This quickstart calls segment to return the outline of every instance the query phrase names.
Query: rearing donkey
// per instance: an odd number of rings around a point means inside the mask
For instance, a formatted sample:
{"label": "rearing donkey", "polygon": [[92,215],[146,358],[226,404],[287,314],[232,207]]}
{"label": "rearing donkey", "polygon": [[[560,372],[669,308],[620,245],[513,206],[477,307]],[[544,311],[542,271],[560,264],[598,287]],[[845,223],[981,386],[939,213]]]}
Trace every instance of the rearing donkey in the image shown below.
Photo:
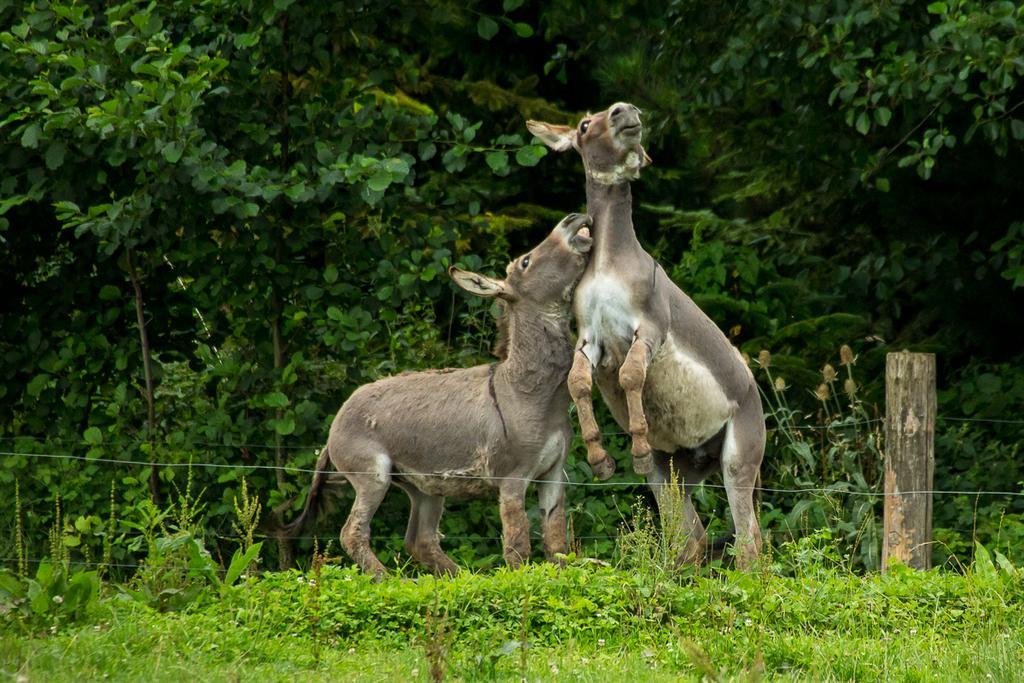
{"label": "rearing donkey", "polygon": [[679,560],[699,563],[705,554],[706,534],[690,499],[692,488],[720,466],[735,527],[737,566],[748,567],[760,552],[761,536],[752,501],[765,446],[765,426],[759,392],[749,368],[722,332],[672,280],[638,241],[633,226],[630,184],[651,161],[641,145],[642,129],[639,108],[627,103],[615,103],[605,111],[584,117],[575,128],[528,120],[527,129],[556,151],[575,149],[581,155],[586,175],[587,210],[593,219],[594,253],[573,298],[579,336],[569,383],[592,468],[601,480],[611,476],[616,466],[602,446],[592,406],[592,373],[595,369],[598,387],[616,422],[632,434],[633,470],[645,476],[658,497],[672,467],[685,481],[684,524],[689,540]]}
{"label": "rearing donkey", "polygon": [[404,544],[412,556],[439,574],[454,574],[459,568],[440,548],[438,526],[446,496],[481,497],[498,493],[507,564],[519,566],[530,554],[529,524],[525,508],[525,493],[530,480],[537,480],[545,552],[549,559],[567,550],[563,467],[573,435],[568,418],[569,394],[565,383],[573,358],[570,304],[573,290],[583,273],[592,243],[587,215],[570,214],[536,248],[508,265],[506,279],[499,280],[451,267],[448,273],[460,288],[479,296],[500,298],[503,308],[501,362],[469,368],[406,373],[361,386],[349,397],[333,421],[327,443],[318,460],[305,506],[299,517],[283,529],[284,536],[294,536],[316,506],[328,474],[329,463],[348,479],[357,495],[341,534],[341,544],[363,571],[381,576],[386,570],[370,548],[370,522],[392,482],[404,490],[412,503]]}

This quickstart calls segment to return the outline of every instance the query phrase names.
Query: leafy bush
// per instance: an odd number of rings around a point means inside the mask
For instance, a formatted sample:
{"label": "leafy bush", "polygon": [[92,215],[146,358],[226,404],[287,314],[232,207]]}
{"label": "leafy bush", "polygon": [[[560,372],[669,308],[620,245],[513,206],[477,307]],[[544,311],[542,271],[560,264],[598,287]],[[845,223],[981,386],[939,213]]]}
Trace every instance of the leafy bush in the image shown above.
{"label": "leafy bush", "polygon": [[[749,357],[769,348],[788,389],[783,407],[764,373],[758,377],[777,418],[763,479],[770,488],[830,488],[824,495],[767,494],[763,524],[782,542],[826,525],[858,566],[877,566],[877,502],[865,495],[877,486],[878,432],[855,423],[881,405],[884,353],[907,347],[938,352],[943,416],[1019,420],[1022,334],[1020,271],[1020,188],[1021,9],[1005,2],[754,2],[739,8],[693,2],[521,3],[451,5],[356,0],[313,7],[284,0],[88,4],[37,0],[0,6],[0,149],[6,173],[0,184],[0,289],[10,303],[0,321],[0,490],[21,486],[24,527],[16,540],[12,495],[0,498],[0,550],[37,564],[45,555],[56,493],[73,514],[61,531],[73,556],[123,575],[151,551],[148,523],[165,508],[188,462],[210,464],[192,475],[207,495],[203,527],[227,535],[244,482],[267,511],[300,502],[306,478],[284,468],[310,469],[335,411],[356,386],[389,373],[486,361],[494,325],[486,305],[457,296],[444,277],[452,262],[496,272],[584,199],[578,161],[552,158],[522,130],[525,118],[570,122],[578,112],[627,99],[643,108],[654,164],[635,187],[637,236]],[[1019,426],[944,423],[938,437],[937,488],[1020,491]],[[958,497],[936,508],[937,551],[966,561],[976,538],[1012,557],[1020,506]],[[645,488],[623,472],[616,491],[569,488],[573,532],[587,552],[612,557],[615,532]],[[468,502],[443,519],[447,543],[458,562],[482,568],[497,564],[499,524],[492,504]],[[861,415],[815,399],[820,366],[843,343],[854,347]],[[406,503],[397,495],[386,502],[373,527],[389,562],[399,565]],[[181,574],[196,542],[218,559],[232,554],[239,539],[208,534],[169,549]],[[711,533],[724,532],[723,499],[713,482],[696,496]],[[566,470],[573,483],[590,479],[578,442]],[[625,438],[611,435],[610,449],[626,465]],[[337,511],[322,526],[333,538],[341,521]],[[155,467],[118,466],[106,460],[153,462]],[[301,539],[297,555],[308,556],[313,539]],[[619,431],[601,407],[604,428]]]}

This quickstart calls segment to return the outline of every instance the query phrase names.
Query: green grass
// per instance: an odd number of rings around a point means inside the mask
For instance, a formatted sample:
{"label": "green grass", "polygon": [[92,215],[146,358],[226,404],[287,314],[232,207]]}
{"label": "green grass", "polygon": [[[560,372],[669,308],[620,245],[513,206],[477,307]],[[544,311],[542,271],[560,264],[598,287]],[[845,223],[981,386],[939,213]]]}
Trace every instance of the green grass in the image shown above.
{"label": "green grass", "polygon": [[0,634],[0,671],[9,678],[24,676],[30,681],[135,680],[179,682],[185,677],[206,681],[429,680],[430,665],[426,653],[431,643],[444,650],[443,665],[450,680],[521,680],[524,662],[528,680],[752,680],[760,677],[801,680],[1024,680],[1022,574],[1007,567],[961,573],[898,570],[886,575],[861,576],[813,565],[787,577],[769,564],[753,573],[711,571],[668,579],[640,569],[631,571],[574,563],[562,571],[548,564],[440,580],[428,576],[391,578],[376,584],[350,569],[324,568],[318,586],[297,572],[274,573],[221,592],[210,591],[183,612],[162,613],[108,594],[85,623],[47,628],[8,617]]}

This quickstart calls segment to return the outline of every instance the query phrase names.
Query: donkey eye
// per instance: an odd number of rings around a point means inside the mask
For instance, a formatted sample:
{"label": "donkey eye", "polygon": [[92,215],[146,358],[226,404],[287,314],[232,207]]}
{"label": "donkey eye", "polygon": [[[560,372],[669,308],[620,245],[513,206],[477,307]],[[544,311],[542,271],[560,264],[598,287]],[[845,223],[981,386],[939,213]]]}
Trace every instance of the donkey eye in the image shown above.
{"label": "donkey eye", "polygon": [[580,128],[579,126],[580,132],[581,134],[585,134],[589,128],[590,122],[589,120],[585,120],[580,123]]}
{"label": "donkey eye", "polygon": [[521,259],[521,268],[525,270],[529,265],[530,261],[530,257],[531,256],[527,255]]}

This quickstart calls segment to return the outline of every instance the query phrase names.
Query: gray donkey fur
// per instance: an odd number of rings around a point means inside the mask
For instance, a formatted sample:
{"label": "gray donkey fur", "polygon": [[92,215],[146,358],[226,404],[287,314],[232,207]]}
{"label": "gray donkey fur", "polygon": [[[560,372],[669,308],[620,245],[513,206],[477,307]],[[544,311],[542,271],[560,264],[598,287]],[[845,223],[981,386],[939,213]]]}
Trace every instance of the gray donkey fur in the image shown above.
{"label": "gray donkey fur", "polygon": [[568,419],[569,394],[565,383],[574,357],[570,329],[572,292],[584,271],[591,242],[588,216],[570,214],[534,250],[508,264],[505,281],[451,267],[449,274],[462,289],[482,297],[497,297],[503,305],[504,351],[500,362],[468,368],[405,373],[361,386],[349,397],[333,421],[327,443],[319,458],[302,515],[285,528],[285,535],[297,533],[315,507],[332,464],[355,488],[356,498],[341,534],[341,544],[363,571],[379,576],[386,570],[370,548],[370,522],[392,482],[406,491],[412,504],[404,544],[413,557],[439,574],[454,574],[459,568],[441,549],[438,526],[446,497],[499,497],[504,540],[504,557],[509,566],[518,566],[530,556],[529,524],[524,504],[528,480],[537,480],[545,554],[550,559],[566,550],[563,465],[573,436]]}
{"label": "gray donkey fur", "polygon": [[760,551],[761,535],[753,504],[765,443],[764,417],[758,388],[746,363],[722,332],[672,280],[638,241],[633,226],[630,184],[651,161],[641,145],[642,129],[639,110],[629,103],[616,103],[601,113],[584,117],[575,128],[528,121],[529,130],[558,152],[575,148],[583,159],[586,176],[587,212],[593,217],[594,250],[588,267],[576,290],[574,302],[579,338],[569,383],[593,470],[602,480],[610,477],[616,467],[603,448],[592,405],[592,373],[615,421],[632,434],[633,469],[646,477],[658,497],[672,469],[684,478],[684,526],[689,540],[679,560],[699,563],[704,555],[707,536],[690,500],[692,488],[712,472],[721,468],[735,527],[738,567],[749,567]]}

